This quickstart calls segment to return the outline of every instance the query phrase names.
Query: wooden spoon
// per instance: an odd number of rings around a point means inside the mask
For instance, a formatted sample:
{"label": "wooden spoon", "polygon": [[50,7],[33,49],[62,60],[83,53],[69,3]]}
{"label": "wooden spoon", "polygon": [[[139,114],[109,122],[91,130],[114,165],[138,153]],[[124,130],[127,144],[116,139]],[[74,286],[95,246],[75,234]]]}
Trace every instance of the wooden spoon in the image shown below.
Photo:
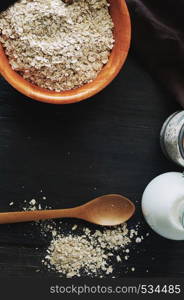
{"label": "wooden spoon", "polygon": [[0,213],[0,224],[11,223],[24,222],[41,220],[45,219],[68,218],[75,218],[82,219],[89,222],[100,225],[109,226],[117,225],[122,223],[126,221],[133,215],[135,211],[135,207],[133,203],[128,199],[120,195],[116,194],[111,194],[102,196],[90,201],[84,205],[72,208],[67,209],[47,210],[24,211],[18,212],[12,212]]}

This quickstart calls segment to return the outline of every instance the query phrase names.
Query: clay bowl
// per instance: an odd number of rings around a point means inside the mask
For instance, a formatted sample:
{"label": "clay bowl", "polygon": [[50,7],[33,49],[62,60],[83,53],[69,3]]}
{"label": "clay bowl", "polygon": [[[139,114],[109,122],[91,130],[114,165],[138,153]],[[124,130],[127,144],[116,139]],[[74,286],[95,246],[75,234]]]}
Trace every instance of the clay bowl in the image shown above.
{"label": "clay bowl", "polygon": [[0,71],[2,75],[13,87],[26,96],[38,101],[55,104],[67,104],[81,101],[93,96],[99,92],[103,89],[116,77],[123,65],[126,59],[129,50],[131,34],[131,28],[130,19],[128,11],[126,4],[124,0],[109,0],[110,4],[110,12],[115,26],[114,31],[115,45],[110,56],[108,63],[104,66],[102,70],[98,75],[96,79],[89,83],[84,85],[81,87],[73,90],[62,92],[55,92],[44,89],[31,84],[20,76],[19,74],[12,70],[7,58],[1,45],[0,46]]}

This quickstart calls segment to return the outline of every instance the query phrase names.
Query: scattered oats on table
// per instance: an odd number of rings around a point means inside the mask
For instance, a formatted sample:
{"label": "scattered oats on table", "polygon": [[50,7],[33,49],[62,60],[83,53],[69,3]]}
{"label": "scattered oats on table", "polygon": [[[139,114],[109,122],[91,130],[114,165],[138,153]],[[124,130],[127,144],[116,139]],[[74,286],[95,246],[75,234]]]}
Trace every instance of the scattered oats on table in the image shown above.
{"label": "scattered oats on table", "polygon": [[109,5],[107,0],[74,0],[70,5],[60,0],[19,0],[15,4],[5,11],[0,14],[0,40],[8,57],[12,68],[30,82],[43,88],[60,92],[66,90],[75,89],[95,79],[98,74],[104,65],[108,62],[109,56],[114,44],[113,33],[113,23],[108,10]]}
{"label": "scattered oats on table", "polygon": [[[95,277],[99,276],[103,277],[112,273],[113,272],[113,268],[111,260],[114,255],[111,251],[118,250],[124,250],[131,242],[129,235],[129,231],[126,224],[121,224],[123,225],[116,226],[110,229],[104,229],[103,231],[97,230],[93,232],[88,228],[84,227],[82,235],[75,233],[68,234],[64,233],[56,233],[53,237],[51,242],[47,250],[47,254],[43,260],[43,264],[51,270],[53,270],[69,278],[76,276],[80,277],[82,271],[84,275]],[[122,260],[120,255],[115,255],[116,259],[119,264]]]}

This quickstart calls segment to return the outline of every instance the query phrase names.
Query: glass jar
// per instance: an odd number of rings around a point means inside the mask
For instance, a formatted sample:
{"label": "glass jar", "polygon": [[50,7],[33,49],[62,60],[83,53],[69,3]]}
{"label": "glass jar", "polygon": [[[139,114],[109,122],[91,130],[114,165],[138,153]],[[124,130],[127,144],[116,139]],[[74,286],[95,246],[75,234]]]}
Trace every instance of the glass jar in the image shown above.
{"label": "glass jar", "polygon": [[173,161],[179,165],[184,167],[184,111],[178,111],[173,114],[169,117],[167,118],[162,127],[160,134],[160,141],[161,147],[165,155]]}

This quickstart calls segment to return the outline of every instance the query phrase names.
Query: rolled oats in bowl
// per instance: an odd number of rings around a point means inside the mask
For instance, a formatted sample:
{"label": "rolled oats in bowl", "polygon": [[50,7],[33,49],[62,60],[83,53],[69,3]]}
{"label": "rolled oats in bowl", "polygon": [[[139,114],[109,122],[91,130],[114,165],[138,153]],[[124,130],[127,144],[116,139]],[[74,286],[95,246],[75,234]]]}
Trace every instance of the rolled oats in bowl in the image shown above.
{"label": "rolled oats in bowl", "polygon": [[110,53],[114,45],[113,32],[113,23],[108,8],[109,5],[107,0],[74,0],[71,4],[65,3],[61,0],[20,0],[8,9],[0,14],[0,40],[10,63],[11,67],[28,81],[37,86],[58,92],[77,88],[95,79],[103,67],[108,61]]}

